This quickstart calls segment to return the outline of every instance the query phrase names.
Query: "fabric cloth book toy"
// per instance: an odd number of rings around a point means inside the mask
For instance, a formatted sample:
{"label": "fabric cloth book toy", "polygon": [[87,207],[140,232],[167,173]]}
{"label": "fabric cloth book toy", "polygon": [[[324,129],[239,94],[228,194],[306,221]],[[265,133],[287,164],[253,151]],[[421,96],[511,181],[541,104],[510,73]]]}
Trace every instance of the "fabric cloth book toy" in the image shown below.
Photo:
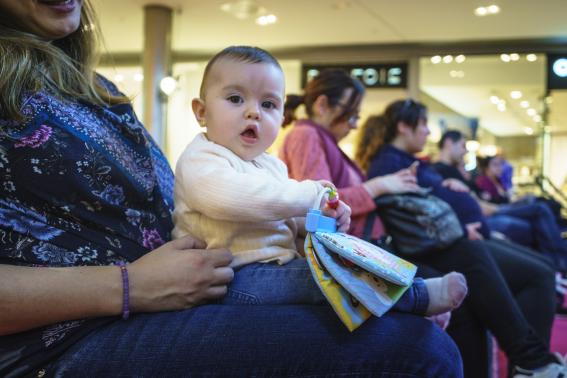
{"label": "fabric cloth book toy", "polygon": [[372,315],[381,316],[391,308],[412,283],[416,272],[416,266],[371,243],[347,234],[336,232],[336,219],[323,216],[318,208],[323,196],[333,189],[326,188],[306,218],[306,228],[308,232],[305,243],[306,257],[316,283],[341,320],[351,332]]}

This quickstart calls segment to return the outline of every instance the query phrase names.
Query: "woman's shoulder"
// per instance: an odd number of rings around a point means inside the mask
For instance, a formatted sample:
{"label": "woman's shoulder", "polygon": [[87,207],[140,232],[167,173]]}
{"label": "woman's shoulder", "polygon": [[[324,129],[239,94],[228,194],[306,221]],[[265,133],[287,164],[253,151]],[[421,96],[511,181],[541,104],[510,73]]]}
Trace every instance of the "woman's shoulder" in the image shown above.
{"label": "woman's shoulder", "polygon": [[310,140],[317,139],[321,138],[317,129],[313,127],[305,126],[299,122],[298,124],[294,125],[291,130],[287,133],[286,139],[304,140],[306,139]]}

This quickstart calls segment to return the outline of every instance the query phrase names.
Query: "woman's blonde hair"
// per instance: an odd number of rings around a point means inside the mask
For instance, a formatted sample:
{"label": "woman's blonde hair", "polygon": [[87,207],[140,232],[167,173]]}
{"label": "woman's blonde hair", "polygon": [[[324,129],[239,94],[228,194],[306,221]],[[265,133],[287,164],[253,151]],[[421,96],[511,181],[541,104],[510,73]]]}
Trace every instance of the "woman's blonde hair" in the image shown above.
{"label": "woman's blonde hair", "polygon": [[68,36],[59,40],[48,42],[35,35],[21,31],[0,22],[0,116],[18,121],[23,121],[21,108],[24,95],[46,89],[58,97],[84,101],[105,106],[131,102],[126,96],[111,94],[96,77],[95,68],[98,61],[97,46],[100,39],[100,34],[95,14],[89,0],[85,0],[82,8],[79,28]]}

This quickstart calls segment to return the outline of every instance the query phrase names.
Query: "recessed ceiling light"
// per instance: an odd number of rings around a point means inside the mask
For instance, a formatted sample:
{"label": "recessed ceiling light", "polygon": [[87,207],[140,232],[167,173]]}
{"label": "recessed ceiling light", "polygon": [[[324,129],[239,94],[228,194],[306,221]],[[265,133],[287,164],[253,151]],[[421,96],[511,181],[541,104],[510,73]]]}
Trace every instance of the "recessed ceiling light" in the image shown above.
{"label": "recessed ceiling light", "polygon": [[529,127],[526,127],[525,126],[524,131],[527,135],[531,135],[535,132],[534,131],[533,129]]}
{"label": "recessed ceiling light", "polygon": [[485,7],[480,6],[482,7],[477,7],[474,12],[476,16],[484,16],[488,14],[488,9]]}
{"label": "recessed ceiling light", "polygon": [[511,58],[510,59],[510,55],[506,54],[502,54],[501,53],[500,58],[503,62],[510,62]]}
{"label": "recessed ceiling light", "polygon": [[532,118],[534,122],[540,122],[542,121],[542,117],[541,116],[536,114],[536,115],[532,117],[534,118]]}
{"label": "recessed ceiling light", "polygon": [[463,78],[464,76],[464,71],[456,70],[451,70],[449,73],[450,76],[454,78]]}
{"label": "recessed ceiling light", "polygon": [[491,5],[486,8],[488,13],[492,14],[496,14],[500,12],[500,7],[497,5],[493,5],[495,4]]}
{"label": "recessed ceiling light", "polygon": [[501,103],[503,102],[499,103],[497,106],[497,109],[502,112],[504,112],[506,110],[506,106],[505,103]]}
{"label": "recessed ceiling light", "polygon": [[530,105],[528,101],[525,100],[520,102],[520,106],[523,108],[528,108]]}
{"label": "recessed ceiling light", "polygon": [[266,9],[257,4],[256,0],[237,0],[225,3],[220,6],[221,10],[230,14],[237,18],[242,20],[250,18],[254,16],[262,15],[266,13]]}
{"label": "recessed ceiling light", "polygon": [[526,59],[531,62],[533,62],[537,60],[537,55],[535,54],[528,54],[527,56],[526,54]]}
{"label": "recessed ceiling light", "polygon": [[514,99],[520,99],[522,96],[522,92],[520,91],[515,90],[510,92],[510,97]]}
{"label": "recessed ceiling light", "polygon": [[124,80],[124,76],[121,74],[116,74],[114,77],[114,81],[119,82],[125,81]]}
{"label": "recessed ceiling light", "polygon": [[455,57],[455,62],[458,63],[463,63],[466,59],[465,55],[460,54]]}
{"label": "recessed ceiling light", "polygon": [[492,103],[496,105],[496,104],[500,103],[500,100],[498,96],[492,95],[491,97],[490,95],[490,100]]}
{"label": "recessed ceiling light", "polygon": [[493,5],[485,6],[487,7],[483,6],[478,7],[474,10],[474,14],[477,16],[482,17],[488,15],[492,15],[496,14],[500,12],[500,8],[498,5],[492,4]]}
{"label": "recessed ceiling light", "polygon": [[511,60],[514,61],[518,61],[520,57],[519,54],[515,53],[513,53],[509,55]]}
{"label": "recessed ceiling light", "polygon": [[442,59],[442,57],[438,55],[431,57],[431,61],[433,64],[437,64],[441,63]]}
{"label": "recessed ceiling light", "polygon": [[526,109],[528,110],[526,111],[528,115],[533,117],[534,116],[537,114],[536,110],[532,108],[528,108],[530,109]]}
{"label": "recessed ceiling light", "polygon": [[443,57],[443,62],[449,64],[447,63],[451,63],[453,61],[453,57],[451,55],[447,55]]}
{"label": "recessed ceiling light", "polygon": [[134,74],[134,80],[137,82],[142,82],[144,77],[143,74],[139,73],[135,73],[137,74]]}
{"label": "recessed ceiling light", "polygon": [[277,17],[276,16],[272,14],[267,14],[269,15],[263,15],[256,18],[256,23],[262,26],[273,24],[277,21]]}

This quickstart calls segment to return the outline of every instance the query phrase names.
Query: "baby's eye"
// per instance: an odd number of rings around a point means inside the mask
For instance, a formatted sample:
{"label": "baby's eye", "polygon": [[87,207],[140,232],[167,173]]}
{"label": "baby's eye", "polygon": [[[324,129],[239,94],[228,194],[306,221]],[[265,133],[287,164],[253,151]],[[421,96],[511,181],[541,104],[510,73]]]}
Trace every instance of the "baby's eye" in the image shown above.
{"label": "baby's eye", "polygon": [[227,100],[234,104],[241,104],[243,101],[242,97],[237,95],[232,95],[227,98]]}
{"label": "baby's eye", "polygon": [[262,107],[266,108],[267,109],[273,109],[277,107],[275,103],[271,101],[265,101],[263,102],[262,103]]}

